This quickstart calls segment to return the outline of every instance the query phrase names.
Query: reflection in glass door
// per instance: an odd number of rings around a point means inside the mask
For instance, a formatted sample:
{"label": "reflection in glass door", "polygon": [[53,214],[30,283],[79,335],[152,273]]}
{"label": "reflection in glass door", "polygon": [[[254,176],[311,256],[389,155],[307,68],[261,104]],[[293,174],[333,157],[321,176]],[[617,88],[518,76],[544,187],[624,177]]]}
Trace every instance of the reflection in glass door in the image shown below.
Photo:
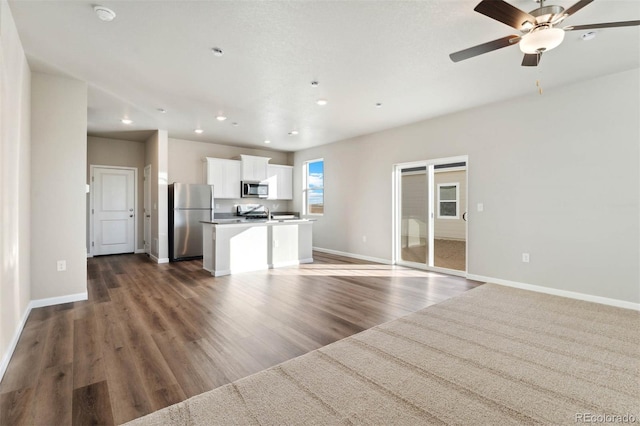
{"label": "reflection in glass door", "polygon": [[453,273],[464,274],[466,270],[466,196],[467,178],[466,171],[467,157],[452,158],[396,165],[394,175],[395,202],[394,207],[394,259],[396,263],[408,266],[428,269],[443,270]]}
{"label": "reflection in glass door", "polygon": [[428,242],[429,209],[428,196],[429,179],[426,166],[400,168],[399,172],[401,200],[400,211],[400,259],[407,262],[427,264],[429,255]]}
{"label": "reflection in glass door", "polygon": [[433,266],[440,268],[451,269],[461,271],[466,271],[466,189],[467,178],[465,161],[456,163],[438,164],[434,166],[433,188],[434,192],[433,247],[434,257]]}

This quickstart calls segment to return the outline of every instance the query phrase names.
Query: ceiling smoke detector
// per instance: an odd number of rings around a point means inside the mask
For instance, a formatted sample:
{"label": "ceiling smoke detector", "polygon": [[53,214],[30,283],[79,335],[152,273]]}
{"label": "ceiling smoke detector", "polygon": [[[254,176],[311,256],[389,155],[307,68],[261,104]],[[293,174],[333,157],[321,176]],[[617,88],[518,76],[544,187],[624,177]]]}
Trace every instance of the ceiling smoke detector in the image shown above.
{"label": "ceiling smoke detector", "polygon": [[98,6],[94,6],[94,10],[98,18],[102,21],[109,22],[115,19],[116,15],[114,11],[106,7],[97,5]]}

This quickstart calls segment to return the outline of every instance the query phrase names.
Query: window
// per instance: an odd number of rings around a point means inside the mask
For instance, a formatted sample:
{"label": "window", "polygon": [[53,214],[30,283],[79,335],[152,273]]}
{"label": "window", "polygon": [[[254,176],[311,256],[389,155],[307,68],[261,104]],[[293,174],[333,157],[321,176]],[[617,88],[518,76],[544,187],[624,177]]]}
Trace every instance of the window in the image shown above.
{"label": "window", "polygon": [[438,197],[437,210],[437,215],[438,219],[459,219],[459,183],[445,183],[437,185],[437,193]]}
{"label": "window", "polygon": [[324,163],[323,159],[319,159],[305,162],[304,168],[303,209],[303,213],[309,215],[322,215],[324,212]]}

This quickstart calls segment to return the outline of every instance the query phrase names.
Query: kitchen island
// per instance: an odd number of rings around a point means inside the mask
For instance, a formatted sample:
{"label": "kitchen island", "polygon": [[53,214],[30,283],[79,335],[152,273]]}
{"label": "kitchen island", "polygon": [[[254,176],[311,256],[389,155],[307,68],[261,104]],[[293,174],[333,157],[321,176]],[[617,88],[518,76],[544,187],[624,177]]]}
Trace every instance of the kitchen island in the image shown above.
{"label": "kitchen island", "polygon": [[235,273],[275,268],[313,262],[312,253],[312,226],[313,222],[305,219],[282,220],[215,219],[209,222],[201,222],[203,227],[203,268],[216,277]]}

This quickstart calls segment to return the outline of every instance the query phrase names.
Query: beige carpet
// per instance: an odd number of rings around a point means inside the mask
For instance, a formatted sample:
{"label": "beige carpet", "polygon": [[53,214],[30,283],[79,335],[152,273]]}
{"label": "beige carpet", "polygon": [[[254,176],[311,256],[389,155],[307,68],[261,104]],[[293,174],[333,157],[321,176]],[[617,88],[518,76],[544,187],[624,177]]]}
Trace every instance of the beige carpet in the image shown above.
{"label": "beige carpet", "polygon": [[129,425],[296,424],[377,424],[381,425],[448,424],[502,425],[511,424],[576,424],[576,420],[602,416],[631,415],[640,420],[640,312],[633,311],[487,284],[457,297],[345,339],[282,364],[133,421]]}

